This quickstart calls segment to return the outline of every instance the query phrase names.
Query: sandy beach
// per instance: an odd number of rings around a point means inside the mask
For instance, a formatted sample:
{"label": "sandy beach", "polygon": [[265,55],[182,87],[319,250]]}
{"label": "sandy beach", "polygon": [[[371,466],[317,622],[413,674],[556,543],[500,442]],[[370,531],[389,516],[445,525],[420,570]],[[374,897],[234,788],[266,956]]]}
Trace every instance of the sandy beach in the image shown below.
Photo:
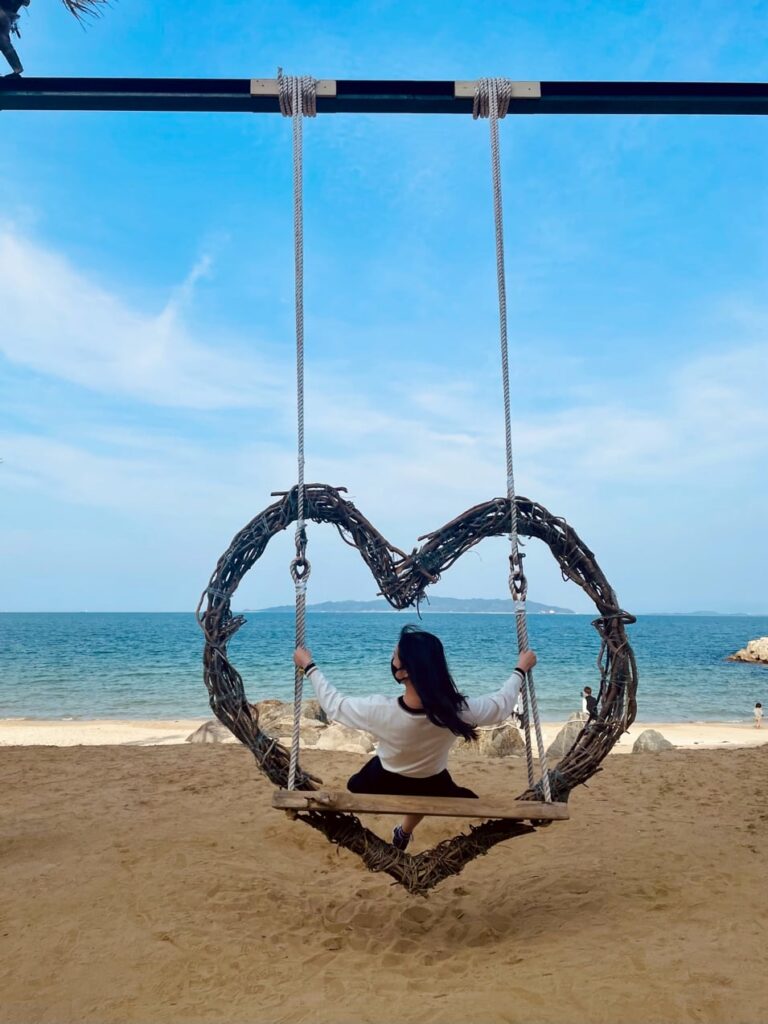
{"label": "sandy beach", "polygon": [[[128,745],[146,746],[182,744],[207,719],[144,720],[114,719],[76,720],[0,719],[0,746],[53,745],[57,746]],[[748,747],[768,743],[768,727],[758,730],[750,723],[692,722],[688,723],[636,722],[628,733],[622,736],[612,753],[629,753],[636,739],[644,729],[656,729],[677,747],[706,749]],[[564,722],[543,724],[544,741],[547,745],[552,741]]]}
{"label": "sandy beach", "polygon": [[[768,891],[766,887],[768,748],[670,751],[661,754],[610,757],[605,770],[571,796],[572,820],[498,847],[423,901],[363,869],[355,858],[270,807],[270,790],[247,751],[235,745],[142,745],[167,741],[145,724],[121,745],[7,746],[0,750],[2,898],[0,950],[0,1019],[5,1022],[328,1022],[557,1022],[601,1024],[694,1021],[754,1024],[768,1020]],[[521,789],[524,769],[518,758],[486,763],[464,755],[454,771],[480,792]],[[359,755],[308,752],[304,762],[330,784],[339,786],[360,763]],[[466,826],[465,822],[433,818],[418,833],[418,850]],[[392,819],[370,817],[369,823],[386,835]]]}

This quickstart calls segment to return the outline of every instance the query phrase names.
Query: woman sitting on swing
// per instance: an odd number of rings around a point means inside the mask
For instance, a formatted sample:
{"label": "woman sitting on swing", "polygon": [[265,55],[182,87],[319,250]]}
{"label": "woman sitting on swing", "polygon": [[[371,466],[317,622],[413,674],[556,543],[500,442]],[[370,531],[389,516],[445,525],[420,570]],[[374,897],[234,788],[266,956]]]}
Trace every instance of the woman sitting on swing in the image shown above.
{"label": "woman sitting on swing", "polygon": [[[396,681],[404,686],[404,693],[396,699],[379,695],[367,697],[346,697],[330,684],[305,648],[296,648],[294,660],[312,682],[317,698],[328,718],[355,729],[369,731],[377,740],[376,755],[348,780],[347,787],[350,792],[413,796],[477,798],[477,794],[456,784],[447,769],[448,755],[458,736],[470,741],[477,738],[476,727],[498,724],[509,717],[515,707],[525,675],[537,662],[533,651],[522,652],[513,674],[498,692],[481,697],[467,698],[458,691],[448,667],[442,642],[436,636],[413,626],[404,626],[391,660],[391,671]],[[405,850],[422,815],[408,814],[394,830],[392,843],[397,849]]]}

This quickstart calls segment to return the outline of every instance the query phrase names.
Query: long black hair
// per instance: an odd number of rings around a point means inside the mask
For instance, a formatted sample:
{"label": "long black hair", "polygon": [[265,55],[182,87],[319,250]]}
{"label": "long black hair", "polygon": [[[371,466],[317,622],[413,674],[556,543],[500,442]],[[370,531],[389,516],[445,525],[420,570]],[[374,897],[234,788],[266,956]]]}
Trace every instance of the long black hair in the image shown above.
{"label": "long black hair", "polygon": [[402,628],[398,644],[399,659],[421,701],[428,719],[436,725],[445,728],[467,740],[477,740],[476,728],[461,719],[459,712],[467,706],[466,697],[459,692],[449,670],[443,646],[438,637],[413,625],[407,625]]}

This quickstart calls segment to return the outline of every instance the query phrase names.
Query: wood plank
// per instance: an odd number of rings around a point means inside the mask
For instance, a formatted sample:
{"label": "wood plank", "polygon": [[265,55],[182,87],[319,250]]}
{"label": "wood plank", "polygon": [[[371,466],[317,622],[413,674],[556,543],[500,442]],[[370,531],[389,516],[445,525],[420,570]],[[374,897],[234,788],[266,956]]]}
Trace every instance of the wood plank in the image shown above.
{"label": "wood plank", "polygon": [[386,814],[420,814],[431,816],[471,817],[484,819],[495,818],[525,820],[567,820],[569,816],[567,804],[520,801],[508,797],[493,799],[418,797],[407,797],[391,795],[353,793],[346,791],[290,791],[281,789],[273,792],[272,807],[290,811],[314,811]]}
{"label": "wood plank", "polygon": [[[279,97],[279,83],[278,79],[259,78],[250,80],[250,91],[251,95],[260,96],[268,96]],[[336,80],[329,80],[321,79],[316,81],[316,95],[319,97],[336,97]]]}
{"label": "wood plank", "polygon": [[[515,98],[541,99],[541,83],[537,81],[515,81],[510,83],[511,89],[510,95]],[[454,82],[454,94],[456,97],[473,98],[477,87],[477,80],[458,80]]]}

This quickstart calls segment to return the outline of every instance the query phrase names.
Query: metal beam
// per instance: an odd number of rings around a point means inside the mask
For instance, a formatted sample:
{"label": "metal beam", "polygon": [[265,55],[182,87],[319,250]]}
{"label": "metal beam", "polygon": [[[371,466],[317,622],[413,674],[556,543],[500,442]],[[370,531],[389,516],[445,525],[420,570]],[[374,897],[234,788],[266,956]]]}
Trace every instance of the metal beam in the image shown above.
{"label": "metal beam", "polygon": [[[169,79],[8,77],[0,79],[0,110],[84,110],[278,113],[278,103],[272,79]],[[768,83],[564,82],[522,82],[510,104],[510,114],[684,114],[723,115],[768,114]],[[317,108],[319,113],[470,113],[472,108],[471,83],[448,81],[324,80],[324,93],[318,96]]]}

